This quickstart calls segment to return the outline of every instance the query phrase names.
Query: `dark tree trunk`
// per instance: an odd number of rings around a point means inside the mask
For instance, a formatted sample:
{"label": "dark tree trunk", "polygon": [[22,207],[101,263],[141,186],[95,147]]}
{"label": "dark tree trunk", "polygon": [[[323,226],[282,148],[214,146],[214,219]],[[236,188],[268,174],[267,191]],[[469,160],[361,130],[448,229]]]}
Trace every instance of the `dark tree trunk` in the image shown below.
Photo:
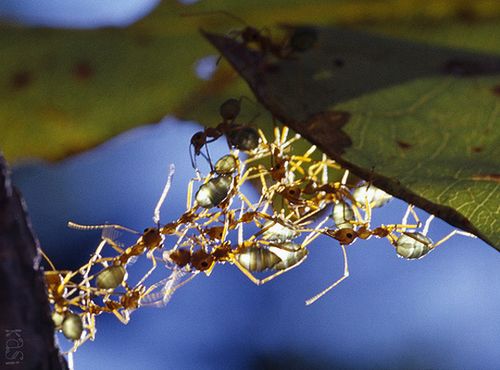
{"label": "dark tree trunk", "polygon": [[31,229],[24,202],[19,193],[11,184],[10,175],[6,162],[0,152],[0,369],[24,369],[51,370],[68,369],[67,364],[55,344],[54,335],[54,328],[51,320],[49,304],[45,289],[42,271],[39,267],[40,261],[40,255],[37,249],[38,242]]}

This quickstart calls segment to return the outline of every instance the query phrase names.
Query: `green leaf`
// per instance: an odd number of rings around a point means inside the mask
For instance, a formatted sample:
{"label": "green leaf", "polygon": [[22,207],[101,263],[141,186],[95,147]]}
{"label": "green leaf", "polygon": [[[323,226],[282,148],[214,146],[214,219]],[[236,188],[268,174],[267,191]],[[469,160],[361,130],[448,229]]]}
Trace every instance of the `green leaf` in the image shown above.
{"label": "green leaf", "polygon": [[9,160],[31,157],[54,159],[94,146],[123,131],[139,124],[158,121],[189,95],[191,90],[204,82],[197,77],[194,70],[194,64],[197,59],[213,52],[191,25],[178,15],[184,7],[174,4],[162,7],[141,22],[126,28],[109,28],[94,30],[77,30],[0,26],[0,108],[0,146]]}
{"label": "green leaf", "polygon": [[[404,22],[420,19],[440,21],[462,15],[479,19],[500,15],[500,4],[486,0],[478,0],[466,5],[462,0],[452,0],[436,5],[434,0],[426,0],[417,3],[399,0],[357,0],[316,0],[308,1],[260,0],[252,2],[237,2],[225,0],[215,0],[207,4],[201,3],[194,6],[185,6],[172,1],[164,1],[148,16],[138,23],[125,28],[108,28],[96,30],[65,30],[0,26],[0,133],[0,147],[10,161],[33,157],[39,157],[54,160],[94,146],[123,131],[139,124],[158,121],[164,115],[175,112],[193,112],[192,107],[201,107],[197,117],[217,124],[216,106],[228,96],[249,95],[248,89],[242,85],[228,69],[223,67],[212,81],[205,83],[194,75],[194,63],[200,58],[214,53],[197,32],[199,26],[224,32],[245,27],[241,22],[219,13],[181,18],[180,13],[196,12],[204,10],[225,10],[242,17],[250,24],[260,28],[282,22],[314,22],[319,25],[333,23],[355,25],[374,24],[379,25],[397,21]],[[203,103],[211,102],[210,98],[217,102],[209,106]],[[207,116],[200,114],[205,109]]]}
{"label": "green leaf", "polygon": [[265,105],[273,115],[316,144],[326,153],[357,175],[372,182],[377,186],[443,219],[453,225],[476,235],[496,248],[500,249],[500,105],[500,57],[427,46],[331,28],[317,28],[318,44],[304,53],[297,53],[287,58],[276,58],[257,49],[250,49],[232,39],[207,33],[208,38],[246,80],[261,103]]}

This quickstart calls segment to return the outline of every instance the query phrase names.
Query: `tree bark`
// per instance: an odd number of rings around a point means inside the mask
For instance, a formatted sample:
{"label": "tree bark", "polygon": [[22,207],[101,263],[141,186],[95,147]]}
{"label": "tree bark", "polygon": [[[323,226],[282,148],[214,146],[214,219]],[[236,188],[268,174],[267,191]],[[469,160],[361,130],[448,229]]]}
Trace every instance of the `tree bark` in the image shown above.
{"label": "tree bark", "polygon": [[43,273],[40,267],[41,258],[38,249],[38,241],[33,233],[24,202],[17,190],[12,187],[9,170],[6,161],[0,152],[0,355],[0,369],[26,369],[49,370],[69,369],[66,362],[55,343],[54,328],[50,314],[50,309],[45,287]]}

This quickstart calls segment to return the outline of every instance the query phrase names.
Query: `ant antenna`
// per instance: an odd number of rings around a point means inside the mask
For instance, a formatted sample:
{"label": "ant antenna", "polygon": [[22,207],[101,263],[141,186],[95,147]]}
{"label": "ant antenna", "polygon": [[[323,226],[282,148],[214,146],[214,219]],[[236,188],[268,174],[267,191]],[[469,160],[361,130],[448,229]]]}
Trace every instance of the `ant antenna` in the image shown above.
{"label": "ant antenna", "polygon": [[171,181],[173,176],[175,172],[175,166],[174,164],[170,164],[166,183],[160,198],[158,201],[156,206],[154,210],[153,221],[155,224],[159,225],[160,217],[160,209],[168,193],[171,186]]}
{"label": "ant antenna", "polygon": [[[195,151],[194,147],[192,148],[191,149],[192,145],[190,145],[189,151],[191,162],[192,168],[198,171],[197,165],[196,162],[196,154],[195,152],[193,156],[193,152]],[[191,150],[192,149],[194,150]]]}
{"label": "ant antenna", "polygon": [[68,227],[73,229],[86,231],[89,230],[99,230],[111,228],[121,230],[123,230],[131,233],[140,235],[141,233],[132,229],[117,224],[113,224],[91,225],[84,225],[76,223],[69,221],[67,224]]}
{"label": "ant antenna", "polygon": [[52,262],[48,257],[39,246],[38,248],[38,250],[41,255],[49,265],[53,272],[57,270]]}

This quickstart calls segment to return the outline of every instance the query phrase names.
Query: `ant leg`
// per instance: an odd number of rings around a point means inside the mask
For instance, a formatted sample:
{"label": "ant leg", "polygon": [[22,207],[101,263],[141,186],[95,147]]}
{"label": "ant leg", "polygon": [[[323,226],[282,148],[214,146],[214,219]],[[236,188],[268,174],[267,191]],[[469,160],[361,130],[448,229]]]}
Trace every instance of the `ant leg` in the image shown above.
{"label": "ant leg", "polygon": [[281,133],[281,139],[279,143],[279,146],[283,146],[286,141],[287,141],[287,137],[289,132],[289,127],[287,126],[283,126]]}
{"label": "ant leg", "polygon": [[413,206],[412,206],[410,210],[410,212],[414,218],[415,222],[419,225],[417,226],[420,227],[422,226],[422,223],[415,210]]}
{"label": "ant leg", "polygon": [[296,263],[284,269],[280,270],[265,278],[260,280],[257,280],[258,282],[257,286],[258,285],[262,285],[272,280],[280,275],[293,269],[297,267],[302,263],[304,262],[307,256],[306,256]]}
{"label": "ant leg", "polygon": [[[243,244],[244,239],[243,232],[243,224],[241,223],[239,223],[237,227],[238,228],[237,232],[238,232],[237,236],[238,238],[237,240],[238,246],[242,246]],[[241,219],[243,212],[244,208],[244,204],[242,202],[240,212],[239,219]]]}
{"label": "ant leg", "polygon": [[[176,274],[178,270],[174,270],[171,274],[170,276],[159,281],[151,285],[144,293],[140,298],[139,302],[141,306],[154,306],[158,307],[162,306],[158,302],[164,297],[167,284],[174,278],[176,277],[171,275]],[[160,292],[155,292],[153,291],[160,288]]]}
{"label": "ant leg", "polygon": [[282,144],[281,149],[282,150],[286,149],[287,148],[292,144],[301,138],[301,136],[300,134],[296,134],[291,138],[287,140],[287,141]]}
{"label": "ant leg", "polygon": [[175,165],[170,163],[169,170],[167,177],[167,180],[161,195],[156,205],[154,210],[153,221],[155,224],[159,225],[160,219],[160,209],[165,200],[171,186],[171,181],[173,176],[175,172]]}
{"label": "ant leg", "polygon": [[454,230],[451,232],[433,245],[433,249],[435,248],[446,241],[452,237],[456,234],[457,234],[470,237],[473,238],[477,238],[476,236],[470,233],[459,230]]}
{"label": "ant leg", "polygon": [[[321,229],[324,224],[328,221],[330,217],[328,216],[327,216],[309,233],[303,241],[301,246],[304,248],[306,247],[317,238],[323,234]],[[313,236],[310,235],[314,234],[313,235]]]}
{"label": "ant leg", "polygon": [[101,257],[101,252],[103,248],[106,243],[110,245],[112,249],[114,249],[117,253],[121,255],[124,253],[124,249],[119,246],[112,238],[113,237],[108,237],[103,231],[102,239],[105,243],[104,245],[100,244],[94,253],[94,257]]}
{"label": "ant leg", "polygon": [[[213,171],[213,166],[211,161],[210,156],[208,152],[208,148],[207,146],[206,150],[208,154],[208,157],[207,154],[200,152],[199,155],[201,155],[209,164],[211,168],[212,173]],[[196,168],[196,172],[198,176],[200,172],[198,168]]]}
{"label": "ant leg", "polygon": [[141,279],[136,285],[137,286],[139,286],[143,284],[156,268],[157,267],[157,263],[155,258],[154,257],[151,253],[152,252],[151,250],[148,254],[148,259],[149,257],[152,261],[152,266]]}
{"label": "ant leg", "polygon": [[293,161],[294,160],[298,160],[291,167],[290,171],[294,172],[294,171],[298,170],[304,172],[300,166],[301,166],[303,162],[310,162],[311,160],[310,155],[318,148],[314,145],[313,145],[301,156],[292,156]]}
{"label": "ant leg", "polygon": [[85,314],[88,315],[87,320],[87,325],[89,332],[89,334],[88,335],[90,340],[93,341],[95,338],[96,329],[95,328],[95,315],[89,313]]}
{"label": "ant leg", "polygon": [[349,174],[349,170],[345,170],[345,171],[341,180],[341,185],[345,186],[346,185]]}
{"label": "ant leg", "polygon": [[323,152],[322,157],[322,159],[320,168],[322,169],[322,174],[321,181],[322,179],[322,184],[327,184],[328,182],[328,164],[327,166],[328,157]]}
{"label": "ant leg", "polygon": [[130,318],[129,314],[127,310],[124,310],[125,314],[122,314],[117,310],[116,309],[112,311],[112,312],[119,321],[125,325],[129,324]]}
{"label": "ant leg", "polygon": [[67,352],[68,367],[70,370],[74,370],[74,359],[73,355],[74,351],[69,350],[71,351]]}
{"label": "ant leg", "polygon": [[214,170],[214,169],[211,159],[207,143],[205,145],[206,155],[207,155],[206,157],[204,156],[207,161],[208,161],[211,171],[212,173]]}
{"label": "ant leg", "polygon": [[[162,307],[166,305],[170,300],[173,294],[176,290],[184,285],[194,278],[198,272],[193,273],[193,274],[181,283],[176,284],[178,280],[182,278],[185,274],[185,272],[180,270],[174,270],[170,276],[154,284],[148,288],[141,298],[140,302],[142,306]],[[154,292],[152,291],[160,287],[161,287],[161,292]]]}
{"label": "ant leg", "polygon": [[409,204],[408,205],[406,211],[401,221],[401,225],[402,223],[403,225],[408,223],[408,219],[411,211],[412,211],[413,205]]}
{"label": "ant leg", "polygon": [[275,121],[273,121],[274,126],[274,130],[275,142],[277,143],[278,147],[281,141],[281,133],[278,126],[277,126]]}
{"label": "ant leg", "polygon": [[251,272],[243,266],[235,259],[233,259],[232,262],[246,277],[256,285],[258,286],[261,285],[261,280],[260,280],[253,276]]}
{"label": "ant leg", "polygon": [[331,285],[313,297],[305,301],[306,305],[310,305],[312,304],[328,292],[334,288],[344,280],[349,277],[348,259],[347,258],[346,248],[344,245],[340,245],[341,248],[343,253],[344,265],[344,271],[343,276],[336,281]]}
{"label": "ant leg", "polygon": [[43,258],[49,265],[52,271],[57,271],[57,268],[56,270],[55,266],[50,259],[43,251],[41,248],[42,247],[37,246],[38,251]]}
{"label": "ant leg", "polygon": [[423,235],[427,235],[430,225],[431,221],[436,217],[434,215],[430,215],[426,221],[423,228],[422,233]]}
{"label": "ant leg", "polygon": [[188,277],[187,279],[180,283],[179,283],[166,291],[162,299],[162,306],[165,306],[170,300],[172,296],[175,291],[183,286],[193,279],[197,274],[198,273],[195,273],[191,275],[193,276]]}
{"label": "ant leg", "polygon": [[200,175],[199,177],[199,172],[197,172],[197,178],[193,178],[189,181],[187,189],[186,208],[188,212],[189,211],[193,208],[192,199],[193,191],[194,181],[200,181],[201,179]]}
{"label": "ant leg", "polygon": [[255,211],[257,210],[250,201],[243,193],[239,193],[238,196],[242,202],[242,203],[247,205],[248,209],[252,210],[250,211]]}
{"label": "ant leg", "polygon": [[264,133],[261,129],[258,129],[258,133],[260,138],[262,142],[262,144],[267,145],[268,145],[268,142],[266,137]]}

